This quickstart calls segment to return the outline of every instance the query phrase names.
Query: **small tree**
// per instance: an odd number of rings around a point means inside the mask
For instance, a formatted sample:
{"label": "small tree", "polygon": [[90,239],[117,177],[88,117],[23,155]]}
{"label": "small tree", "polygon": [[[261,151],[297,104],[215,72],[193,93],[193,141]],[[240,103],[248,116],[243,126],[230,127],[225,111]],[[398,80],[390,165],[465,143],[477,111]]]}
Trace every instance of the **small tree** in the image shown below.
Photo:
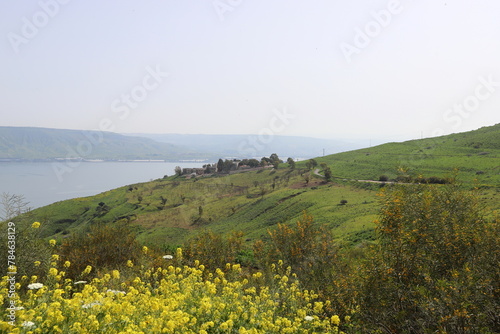
{"label": "small tree", "polygon": [[332,173],[330,167],[325,163],[321,163],[321,167],[322,167],[325,179],[327,182],[331,181],[332,177]]}
{"label": "small tree", "polygon": [[280,159],[279,158],[277,154],[276,153],[272,153],[274,154],[271,154],[269,158],[270,162],[274,165],[276,163],[280,163],[284,162]]}
{"label": "small tree", "polygon": [[316,167],[317,167],[318,164],[316,160],[314,159],[309,159],[306,163],[306,167],[310,170]]}
{"label": "small tree", "polygon": [[221,173],[222,172],[224,171],[224,161],[220,158],[217,163],[217,172]]}
{"label": "small tree", "polygon": [[289,166],[290,169],[293,170],[295,169],[295,160],[294,162],[293,158],[289,157],[287,160],[287,162]]}
{"label": "small tree", "polygon": [[182,175],[182,170],[180,166],[176,166],[175,169],[175,174],[178,176]]}
{"label": "small tree", "polygon": [[31,209],[28,207],[29,203],[25,199],[23,195],[13,194],[7,192],[3,192],[0,198],[0,202],[1,208],[2,213],[0,217],[1,220],[9,220],[19,215],[29,211]]}

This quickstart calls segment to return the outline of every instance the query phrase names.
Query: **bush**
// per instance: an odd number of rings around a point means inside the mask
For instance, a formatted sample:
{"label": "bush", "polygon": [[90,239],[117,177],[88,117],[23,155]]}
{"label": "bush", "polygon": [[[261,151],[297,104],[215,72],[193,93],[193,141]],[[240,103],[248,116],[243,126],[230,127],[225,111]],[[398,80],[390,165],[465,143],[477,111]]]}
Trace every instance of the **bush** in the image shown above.
{"label": "bush", "polygon": [[183,248],[185,258],[192,263],[196,260],[198,260],[207,267],[214,270],[217,268],[224,268],[227,263],[235,263],[243,249],[242,240],[243,233],[239,232],[234,232],[226,237],[222,236],[211,231],[207,231],[187,241],[187,242]]}
{"label": "bush", "polygon": [[318,293],[322,300],[332,302],[326,310],[329,314],[350,315],[353,310],[351,290],[353,286],[349,283],[352,277],[350,273],[348,264],[339,255],[340,249],[334,242],[330,232],[323,227],[315,226],[313,217],[305,212],[293,227],[278,223],[277,229],[268,231],[270,238],[269,242],[257,241],[254,245],[254,251],[255,259],[261,267],[268,268],[263,271],[268,272],[273,263],[283,261],[284,265],[291,267],[292,272],[296,273],[304,287]]}
{"label": "bush", "polygon": [[478,199],[475,194],[463,190],[457,185],[438,186],[422,185],[404,185],[381,193],[381,214],[377,224],[379,246],[373,249],[366,266],[364,286],[359,303],[362,310],[363,321],[367,331],[381,330],[386,332],[409,333],[491,333],[500,327],[498,312],[500,308],[499,281],[500,272],[498,266],[500,259],[498,245],[500,241],[498,221],[487,223],[482,216]]}
{"label": "bush", "polygon": [[[98,224],[91,227],[89,232],[84,232],[76,233],[65,239],[60,248],[59,253],[61,262],[70,261],[71,265],[66,271],[66,275],[70,278],[77,279],[88,266],[101,269],[118,269],[126,267],[138,262],[142,252],[141,247],[135,239],[135,235],[127,225],[110,225]],[[98,273],[94,270],[90,273],[90,277],[95,277]]]}
{"label": "bush", "polygon": [[[10,272],[17,272],[16,277],[37,275],[41,277],[45,275],[50,267],[52,246],[46,241],[40,238],[41,230],[44,226],[37,221],[31,224],[27,221],[8,222],[0,222],[0,227],[2,231],[0,234],[0,254],[4,256],[0,264],[0,269],[3,274]],[[13,263],[16,268],[9,268]],[[54,244],[55,240],[50,243]]]}

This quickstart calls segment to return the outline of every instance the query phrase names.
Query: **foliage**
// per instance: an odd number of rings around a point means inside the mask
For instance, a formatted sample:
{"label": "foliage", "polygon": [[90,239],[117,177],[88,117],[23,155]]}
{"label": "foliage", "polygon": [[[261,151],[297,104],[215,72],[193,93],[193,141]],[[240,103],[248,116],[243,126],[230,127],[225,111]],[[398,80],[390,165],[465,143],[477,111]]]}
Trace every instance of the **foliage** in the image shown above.
{"label": "foliage", "polygon": [[224,267],[228,263],[236,263],[238,256],[243,249],[242,232],[234,232],[227,237],[215,233],[211,231],[206,231],[188,240],[183,248],[185,257],[187,259],[192,263],[197,260],[204,264],[207,268],[214,269]]}
{"label": "foliage", "polygon": [[333,302],[327,309],[331,313],[350,315],[352,310],[351,296],[345,296],[348,276],[347,272],[349,268],[340,255],[340,249],[333,240],[330,232],[323,227],[316,225],[312,216],[304,211],[301,219],[299,219],[293,227],[278,223],[277,229],[269,230],[270,239],[268,242],[258,241],[254,244],[254,254],[258,254],[256,260],[259,265],[267,268],[276,262],[283,261],[286,266],[290,266],[300,279],[305,288],[317,291],[324,301],[329,300]]}
{"label": "foliage", "polygon": [[489,224],[482,216],[478,199],[475,194],[463,191],[456,184],[445,186],[408,185],[381,192],[382,209],[380,218],[377,222],[379,245],[373,250],[365,267],[365,285],[360,302],[366,330],[381,330],[385,332],[410,333],[488,333],[499,328],[500,292],[499,280],[500,272],[497,265],[500,261],[498,220]]}
{"label": "foliage", "polygon": [[306,162],[306,166],[308,170],[310,170],[314,168],[318,165],[318,162],[314,159],[310,159]]}
{"label": "foliage", "polygon": [[[100,226],[97,232],[67,238],[59,248],[54,241],[37,243],[28,254],[33,258],[22,265],[29,267],[16,286],[19,296],[17,302],[18,329],[9,329],[7,322],[0,323],[3,332],[29,332],[100,333],[140,332],[140,328],[151,328],[150,333],[163,331],[175,333],[205,332],[300,333],[321,332],[372,333],[497,333],[500,326],[500,269],[500,217],[484,218],[477,193],[466,191],[456,184],[441,185],[409,184],[385,187],[380,193],[380,216],[376,223],[376,243],[363,242],[353,246],[334,240],[330,231],[305,211],[295,224],[280,223],[268,230],[268,237],[254,242],[252,253],[242,241],[243,234],[222,235],[208,230],[189,240],[183,248],[163,257],[146,247],[138,248],[129,230],[117,232],[120,227]],[[98,263],[86,260],[119,251],[111,246],[123,241],[128,234],[132,237],[121,247],[128,250],[119,261],[109,256]],[[32,264],[34,260],[43,262],[46,269],[37,275]],[[2,302],[6,305],[7,280],[3,280],[0,287]],[[107,244],[88,252],[91,236],[94,243]],[[27,287],[33,283],[41,283],[44,287],[37,291]],[[331,208],[348,211],[352,205],[343,206],[332,204]],[[35,224],[26,233],[36,232],[39,225]],[[296,193],[289,193],[286,202],[296,197]],[[260,205],[268,206],[270,202],[261,199]],[[76,279],[88,282],[75,284]]]}
{"label": "foliage", "polygon": [[325,181],[330,182],[332,179],[333,175],[331,169],[326,163],[322,162],[320,165],[322,169],[324,175]]}
{"label": "foliage", "polygon": [[[325,304],[317,300],[317,296],[312,292],[300,289],[298,282],[290,272],[280,266],[275,268],[271,286],[262,285],[262,272],[246,274],[238,264],[226,265],[226,273],[220,269],[209,271],[197,261],[193,266],[177,266],[173,263],[181,261],[182,250],[178,249],[176,258],[169,260],[172,264],[143,270],[134,278],[128,280],[117,270],[110,271],[89,281],[75,281],[65,278],[65,269],[51,268],[46,282],[42,284],[34,277],[23,277],[18,286],[28,291],[16,299],[17,310],[15,326],[4,321],[7,310],[1,311],[0,332],[5,333],[110,333],[158,333],[286,333],[337,332],[341,321],[338,316],[327,317],[324,313]],[[4,278],[0,284],[2,301],[8,283]]]}
{"label": "foliage", "polygon": [[[70,261],[72,265],[66,271],[66,276],[72,279],[77,279],[87,266],[103,269],[108,268],[116,269],[121,267],[125,267],[128,261],[137,262],[141,255],[141,247],[137,242],[134,235],[128,226],[122,224],[112,225],[96,224],[91,227],[89,231],[76,233],[65,239],[59,249],[60,262]],[[97,272],[92,272],[91,277],[97,275]]]}
{"label": "foliage", "polygon": [[[40,231],[43,227],[38,221],[30,225],[25,222],[0,222],[1,231],[0,236],[0,253],[4,257],[0,263],[0,270],[2,273],[11,272],[17,272],[17,276],[28,275],[37,275],[41,276],[45,275],[49,267],[51,259],[50,256],[52,247],[48,240],[44,240],[40,238]],[[15,266],[17,270],[11,270],[15,268],[9,268],[9,259]]]}

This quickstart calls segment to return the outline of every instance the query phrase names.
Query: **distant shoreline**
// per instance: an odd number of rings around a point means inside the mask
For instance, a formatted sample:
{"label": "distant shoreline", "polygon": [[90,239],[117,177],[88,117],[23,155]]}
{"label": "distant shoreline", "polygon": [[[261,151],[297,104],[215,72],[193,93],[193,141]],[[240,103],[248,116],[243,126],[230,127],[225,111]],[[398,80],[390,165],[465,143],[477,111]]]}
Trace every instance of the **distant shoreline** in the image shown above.
{"label": "distant shoreline", "polygon": [[27,162],[25,163],[34,162],[88,162],[92,163],[109,162],[143,162],[166,163],[207,163],[212,160],[206,159],[189,159],[177,160],[155,159],[74,159],[58,158],[38,159],[4,158],[0,158],[0,163],[5,162]]}

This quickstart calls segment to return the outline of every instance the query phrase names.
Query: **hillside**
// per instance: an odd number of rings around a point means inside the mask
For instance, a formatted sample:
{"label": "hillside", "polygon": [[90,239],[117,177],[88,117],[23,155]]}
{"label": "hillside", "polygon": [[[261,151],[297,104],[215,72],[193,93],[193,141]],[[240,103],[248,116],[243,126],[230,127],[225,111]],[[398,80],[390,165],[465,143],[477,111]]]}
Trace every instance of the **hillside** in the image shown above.
{"label": "hillside", "polygon": [[212,157],[208,155],[171,144],[157,142],[151,139],[145,138],[126,136],[109,132],[68,130],[26,127],[0,127],[0,160],[26,160],[68,158],[100,159],[107,160],[139,160],[144,159],[177,161],[181,159],[200,159]]}
{"label": "hillside", "polygon": [[[481,194],[485,207],[491,211],[500,209],[499,154],[498,141],[499,125],[475,131],[436,138],[399,143],[391,143],[367,149],[336,154],[316,159],[319,163],[326,162],[332,170],[335,178],[328,183],[305,167],[307,162],[300,162],[293,171],[284,163],[278,170],[266,169],[229,175],[218,175],[188,179],[181,177],[171,177],[123,187],[90,197],[60,202],[35,210],[30,214],[46,222],[45,236],[54,235],[61,237],[72,231],[86,228],[91,224],[127,221],[136,226],[141,242],[162,245],[173,245],[182,243],[197,231],[209,229],[222,233],[234,230],[243,231],[247,239],[266,238],[268,229],[279,223],[290,223],[298,219],[303,210],[308,210],[318,224],[326,224],[337,239],[355,243],[373,236],[373,220],[377,217],[378,205],[376,194],[382,184],[352,181],[357,180],[377,180],[383,173],[393,177],[397,176],[397,167],[404,167],[407,174],[444,177],[450,176],[456,167],[459,171],[458,178],[466,187],[481,184]],[[343,205],[339,204],[342,199],[348,202]]]}
{"label": "hillside", "polygon": [[335,176],[341,178],[369,180],[378,180],[382,175],[386,175],[390,180],[398,177],[398,169],[404,170],[408,174],[415,176],[421,174],[428,177],[433,176],[441,177],[450,176],[457,168],[461,180],[469,183],[474,181],[481,185],[487,185],[495,187],[500,187],[500,124],[472,131],[425,139],[408,141],[400,143],[389,143],[369,148],[357,150],[331,155],[317,159],[318,163],[325,162],[330,166]]}

